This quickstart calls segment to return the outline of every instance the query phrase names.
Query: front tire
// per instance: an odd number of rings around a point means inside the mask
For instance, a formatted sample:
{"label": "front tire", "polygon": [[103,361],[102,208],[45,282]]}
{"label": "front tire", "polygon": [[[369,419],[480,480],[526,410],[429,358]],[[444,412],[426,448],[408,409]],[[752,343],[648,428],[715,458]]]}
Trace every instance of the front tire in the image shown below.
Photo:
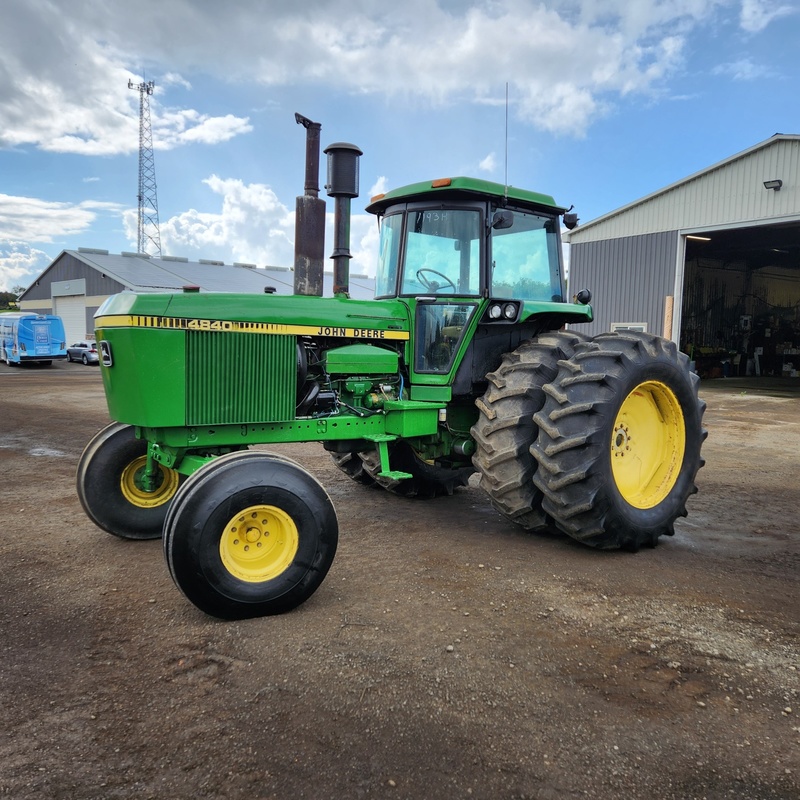
{"label": "front tire", "polygon": [[552,517],[557,527],[577,540],[596,548],[637,550],[642,546],[654,546],[662,535],[673,535],[675,518],[686,515],[687,497],[696,492],[695,477],[703,462],[699,454],[707,432],[701,427],[705,404],[698,396],[699,377],[690,371],[688,357],[679,351],[674,343],[657,336],[630,331],[597,335],[591,342],[579,345],[571,359],[561,362],[558,376],[544,390],[547,398],[541,411],[534,416],[540,434],[530,450],[539,466],[533,481],[544,494],[543,509]]}
{"label": "front tire", "polygon": [[322,583],[334,559],[338,541],[338,523],[332,502],[320,483],[296,462],[264,452],[248,451],[220,456],[193,474],[180,491],[164,525],[164,548],[169,570],[178,588],[199,610],[222,619],[243,619],[287,612],[307,600]]}
{"label": "front tire", "polygon": [[487,493],[492,504],[501,514],[528,530],[542,529],[548,525],[547,515],[542,511],[542,492],[532,483],[537,464],[529,449],[538,434],[532,416],[542,408],[546,397],[542,388],[558,374],[558,360],[570,357],[578,343],[588,341],[585,335],[569,331],[552,331],[522,343],[515,351],[505,354],[498,370],[487,375],[488,385],[486,393],[476,401],[480,417],[470,430],[477,446],[472,461],[480,476],[480,487]]}
{"label": "front tire", "polygon": [[154,539],[160,537],[168,508],[184,477],[174,470],[159,465],[158,486],[154,492],[145,491],[141,482],[147,459],[147,442],[136,438],[133,426],[113,422],[97,434],[85,448],[79,461],[77,473],[77,490],[80,501],[87,515],[97,526],[111,534],[128,539]]}

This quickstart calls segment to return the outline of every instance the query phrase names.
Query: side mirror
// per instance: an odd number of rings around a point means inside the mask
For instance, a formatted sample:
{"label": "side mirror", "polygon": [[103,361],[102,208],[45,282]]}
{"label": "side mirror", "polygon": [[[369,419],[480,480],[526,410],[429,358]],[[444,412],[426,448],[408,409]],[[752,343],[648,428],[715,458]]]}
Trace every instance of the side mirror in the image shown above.
{"label": "side mirror", "polygon": [[491,226],[493,230],[507,229],[513,226],[513,218],[514,220],[513,212],[504,209],[502,210],[498,210],[493,214]]}
{"label": "side mirror", "polygon": [[580,289],[573,297],[573,301],[578,304],[584,305],[588,305],[591,301],[592,295],[591,291],[587,289]]}

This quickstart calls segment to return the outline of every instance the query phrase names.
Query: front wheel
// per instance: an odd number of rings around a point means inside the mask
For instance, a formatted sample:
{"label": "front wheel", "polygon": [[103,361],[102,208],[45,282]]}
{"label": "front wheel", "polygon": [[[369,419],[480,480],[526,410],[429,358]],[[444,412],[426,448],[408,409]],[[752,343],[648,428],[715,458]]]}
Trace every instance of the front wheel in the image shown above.
{"label": "front wheel", "polygon": [[577,345],[573,357],[561,362],[557,377],[543,389],[547,396],[543,409],[533,417],[540,431],[531,451],[538,464],[533,483],[544,493],[543,508],[563,532],[591,546],[606,549],[622,548],[634,551],[645,545],[654,546],[661,535],[673,535],[675,518],[686,515],[687,497],[696,492],[695,477],[703,462],[699,452],[707,434],[701,423],[706,404],[698,398],[699,377],[690,371],[688,356],[678,352],[674,343],[657,336],[631,331],[600,334],[590,342]]}
{"label": "front wheel", "polygon": [[193,474],[180,490],[164,526],[164,550],[171,576],[188,600],[205,613],[223,619],[243,619],[287,612],[307,600],[323,581],[333,561],[338,543],[338,523],[333,505],[323,487],[296,462],[267,453],[251,451],[234,453],[217,458]]}
{"label": "front wheel", "polygon": [[169,505],[184,478],[178,472],[160,465],[156,476],[156,488],[147,492],[142,481],[147,463],[147,442],[136,438],[133,426],[113,422],[97,434],[85,448],[79,461],[77,473],[77,490],[80,501],[87,515],[100,528],[114,535],[129,539],[152,539],[160,537]]}

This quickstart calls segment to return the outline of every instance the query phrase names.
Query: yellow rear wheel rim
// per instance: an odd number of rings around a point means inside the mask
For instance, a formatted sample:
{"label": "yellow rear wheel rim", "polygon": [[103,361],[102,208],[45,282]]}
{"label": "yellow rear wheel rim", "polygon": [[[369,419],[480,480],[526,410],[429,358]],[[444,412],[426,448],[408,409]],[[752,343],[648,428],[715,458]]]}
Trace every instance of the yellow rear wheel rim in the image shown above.
{"label": "yellow rear wheel rim", "polygon": [[142,488],[142,478],[147,462],[147,456],[141,456],[130,462],[123,471],[120,480],[121,491],[126,500],[133,505],[142,508],[151,508],[159,506],[171,500],[178,489],[180,474],[176,471],[158,464],[159,470],[156,476],[156,489],[150,493]]}
{"label": "yellow rear wheel rim", "polygon": [[682,409],[675,394],[667,385],[657,381],[647,381],[638,385],[624,400],[615,421],[611,439],[611,462],[613,476],[618,490],[626,502],[637,508],[646,509],[655,507],[669,495],[678,479],[685,454],[685,422]]}
{"label": "yellow rear wheel rim", "polygon": [[285,571],[295,559],[299,545],[298,529],[291,516],[281,509],[271,505],[254,505],[243,510],[230,519],[222,534],[219,547],[221,560],[227,571],[242,581],[256,583],[271,580]]}

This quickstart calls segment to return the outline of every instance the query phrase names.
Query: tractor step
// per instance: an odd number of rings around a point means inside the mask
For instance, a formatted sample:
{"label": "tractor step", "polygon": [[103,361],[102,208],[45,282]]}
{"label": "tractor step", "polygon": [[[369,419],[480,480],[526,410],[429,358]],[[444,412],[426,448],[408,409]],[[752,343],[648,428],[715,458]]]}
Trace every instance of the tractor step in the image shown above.
{"label": "tractor step", "polygon": [[377,474],[380,477],[396,480],[403,480],[413,478],[412,474],[403,471],[391,470],[389,463],[388,443],[397,440],[398,437],[390,434],[376,434],[363,437],[376,444],[380,460],[381,469]]}

